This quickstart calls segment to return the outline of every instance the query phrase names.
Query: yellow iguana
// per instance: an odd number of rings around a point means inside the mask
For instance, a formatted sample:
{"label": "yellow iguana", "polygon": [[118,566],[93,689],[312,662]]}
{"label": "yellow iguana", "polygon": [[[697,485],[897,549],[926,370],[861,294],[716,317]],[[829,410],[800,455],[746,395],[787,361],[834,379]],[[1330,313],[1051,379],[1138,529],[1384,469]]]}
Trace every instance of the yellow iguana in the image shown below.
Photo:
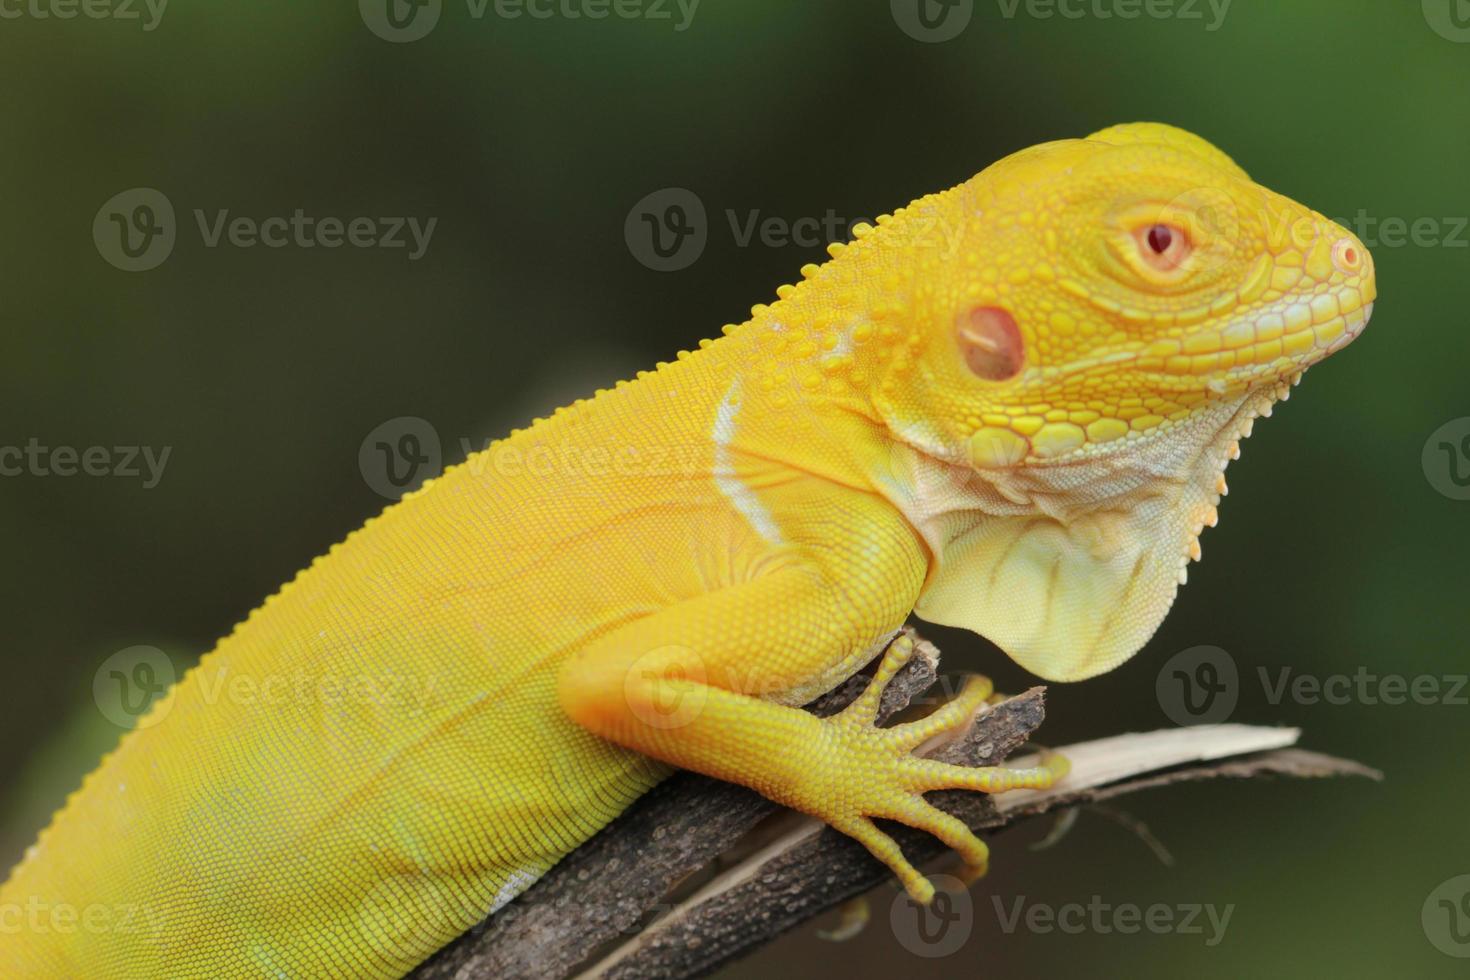
{"label": "yellow iguana", "polygon": [[[510,435],[396,504],[321,557],[217,645],[85,780],[0,889],[0,977],[394,977],[513,897],[677,766],[746,785],[858,838],[921,900],[933,890],[872,820],[887,818],[935,833],[977,868],[987,860],[984,843],[922,795],[945,786],[988,791],[1050,784],[1061,768],[970,770],[914,756],[919,742],[965,725],[991,689],[980,677],[927,718],[883,730],[870,724],[879,690],[911,649],[891,639],[909,614],[978,631],[1042,678],[1077,681],[1115,667],[1144,645],[1167,611],[1224,487],[1222,472],[1253,423],[1311,365],[1350,342],[1366,325],[1376,293],[1371,257],[1348,230],[1260,186],[1204,139],[1160,124],[1134,124],[1028,149],[868,226],[718,340]],[[257,686],[301,675],[341,680],[388,677],[417,697],[325,697],[318,683],[268,705],[219,693],[240,677]],[[848,711],[824,721],[798,708],[888,649],[876,682]]]}

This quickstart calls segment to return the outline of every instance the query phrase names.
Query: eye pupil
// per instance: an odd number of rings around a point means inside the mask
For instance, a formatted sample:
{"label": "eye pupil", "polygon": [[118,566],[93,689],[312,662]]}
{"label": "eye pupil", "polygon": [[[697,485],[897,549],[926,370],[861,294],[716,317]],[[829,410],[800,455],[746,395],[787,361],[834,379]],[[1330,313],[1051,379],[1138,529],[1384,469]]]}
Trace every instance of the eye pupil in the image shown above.
{"label": "eye pupil", "polygon": [[1165,225],[1155,225],[1150,228],[1147,237],[1148,245],[1153,252],[1160,255],[1167,253],[1173,243],[1173,232]]}

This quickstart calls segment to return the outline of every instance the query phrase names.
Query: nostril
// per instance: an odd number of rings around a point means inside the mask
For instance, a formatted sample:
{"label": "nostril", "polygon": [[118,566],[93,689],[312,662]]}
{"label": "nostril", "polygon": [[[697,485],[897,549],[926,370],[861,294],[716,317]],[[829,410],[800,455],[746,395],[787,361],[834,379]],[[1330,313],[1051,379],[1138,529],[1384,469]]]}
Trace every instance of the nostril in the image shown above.
{"label": "nostril", "polygon": [[1333,264],[1339,272],[1348,275],[1354,275],[1362,271],[1363,265],[1363,251],[1360,245],[1354,240],[1345,238],[1338,241],[1334,246],[1332,253]]}

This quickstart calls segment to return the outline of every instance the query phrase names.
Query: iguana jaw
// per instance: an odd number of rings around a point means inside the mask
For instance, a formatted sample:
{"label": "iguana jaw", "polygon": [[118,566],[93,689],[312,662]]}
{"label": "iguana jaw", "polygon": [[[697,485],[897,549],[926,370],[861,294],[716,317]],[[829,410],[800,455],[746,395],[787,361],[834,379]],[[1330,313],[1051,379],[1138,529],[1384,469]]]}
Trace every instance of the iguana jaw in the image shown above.
{"label": "iguana jaw", "polygon": [[1223,471],[1239,455],[1239,442],[1252,433],[1256,418],[1269,417],[1276,401],[1287,399],[1300,371],[1283,379],[1216,398],[1159,435],[1146,435],[1109,444],[1104,451],[1001,469],[981,469],[950,460],[905,441],[892,447],[898,462],[889,470],[903,473],[900,485],[913,491],[904,495],[900,506],[937,552],[944,551],[946,530],[956,526],[955,515],[1039,518],[1065,526],[1082,525],[1100,511],[1115,515],[1132,510],[1143,498],[1177,497],[1190,510],[1179,523],[1189,531],[1179,537],[1177,552],[1188,558],[1200,529],[1215,522],[1214,508],[1225,491]]}
{"label": "iguana jaw", "polygon": [[1168,611],[1190,560],[1200,558],[1198,539],[1203,527],[1215,524],[1218,502],[1225,491],[1223,472],[1256,419],[1289,393],[1290,381],[1216,401],[1176,427],[1169,438],[1132,441],[1110,453],[1043,465],[986,471],[942,460],[907,442],[895,442],[878,485],[925,542],[934,560],[914,612],[930,622],[967,628],[990,639],[1025,668],[1049,681],[1079,680],[1109,670],[1141,648]]}
{"label": "iguana jaw", "polygon": [[1156,372],[1161,388],[1169,378],[1203,379],[1204,388],[1214,394],[1269,384],[1296,375],[1346,346],[1362,333],[1372,314],[1375,297],[1371,281],[1362,288],[1304,298],[1295,298],[1230,321],[1222,328],[1208,328],[1180,339],[1155,342],[1140,355],[1139,367]]}
{"label": "iguana jaw", "polygon": [[1118,441],[1108,452],[998,470],[979,470],[935,457],[908,443],[896,443],[882,488],[923,538],[936,560],[915,612],[928,621],[967,628],[989,638],[1030,671],[1049,680],[1077,680],[1106,671],[1131,655],[1150,637],[1187,577],[1187,564],[1202,557],[1199,535],[1218,521],[1217,507],[1226,490],[1224,472],[1259,417],[1269,416],[1276,401],[1286,399],[1301,375],[1299,370],[1274,381],[1213,399],[1170,428],[1168,435]]}
{"label": "iguana jaw", "polygon": [[[1214,509],[1225,489],[1223,470],[1239,453],[1239,442],[1251,434],[1256,418],[1270,415],[1275,401],[1285,400],[1306,369],[1350,343],[1362,332],[1374,308],[1371,299],[1361,308],[1275,334],[1277,321],[1284,321],[1290,305],[1308,305],[1295,299],[1257,314],[1253,321],[1263,338],[1232,368],[1204,373],[1187,372],[1177,361],[1175,374],[1161,364],[1151,376],[1155,391],[1194,389],[1204,396],[1187,416],[1102,443],[1087,442],[1068,454],[1048,460],[1025,456],[1002,466],[989,466],[976,457],[989,448],[973,438],[970,460],[912,426],[898,431],[899,439],[914,455],[915,485],[931,489],[904,509],[921,524],[933,525],[933,517],[957,511],[1010,516],[1037,514],[1065,523],[1084,519],[1090,511],[1129,509],[1140,495],[1162,493],[1161,488],[1194,487],[1177,550],[1183,558],[1198,557],[1198,533],[1216,521]],[[1287,337],[1292,339],[1293,357],[1281,355]],[[1238,329],[1233,323],[1218,332],[1227,334]]]}
{"label": "iguana jaw", "polygon": [[[1168,546],[1178,557],[1178,578],[1183,585],[1189,561],[1201,559],[1200,533],[1218,522],[1217,506],[1227,490],[1224,474],[1230,462],[1240,457],[1240,442],[1252,434],[1257,418],[1270,417],[1276,402],[1287,400],[1307,369],[1346,346],[1362,333],[1373,313],[1372,281],[1365,286],[1366,303],[1353,310],[1349,301],[1309,304],[1297,299],[1277,305],[1247,321],[1258,337],[1250,346],[1237,345],[1234,366],[1203,375],[1175,361],[1163,367],[1204,386],[1210,395],[1185,418],[1063,459],[1030,462],[1004,471],[977,470],[977,478],[1002,489],[1009,498],[1027,500],[1040,512],[1064,522],[1086,523],[1090,513],[1128,511],[1143,497],[1175,497],[1176,541]],[[1219,330],[1217,336],[1240,335],[1240,321]]]}

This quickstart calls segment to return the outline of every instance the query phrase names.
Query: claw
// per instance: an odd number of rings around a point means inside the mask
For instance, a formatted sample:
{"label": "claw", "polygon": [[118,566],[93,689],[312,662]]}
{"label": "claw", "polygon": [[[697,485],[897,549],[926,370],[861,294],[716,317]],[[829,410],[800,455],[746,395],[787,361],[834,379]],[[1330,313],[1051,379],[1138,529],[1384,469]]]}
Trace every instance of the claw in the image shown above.
{"label": "claw", "polygon": [[961,882],[967,888],[986,876],[988,872],[988,865],[979,866],[969,865],[962,862],[960,867],[952,872],[953,876]]}
{"label": "claw", "polygon": [[999,767],[969,767],[936,761],[915,759],[907,768],[908,774],[920,792],[947,789],[966,789],[989,793],[999,793],[1017,789],[1048,789],[1065,773],[1065,768],[1051,765],[1022,769]]}
{"label": "claw", "polygon": [[[956,853],[951,853],[943,863],[944,875],[956,881],[966,890],[988,874],[988,865],[972,865],[967,863]],[[944,879],[942,877],[937,887],[939,891],[958,891],[959,889],[945,887]]]}
{"label": "claw", "polygon": [[926,832],[940,839],[966,863],[968,881],[985,874],[989,861],[989,848],[963,821],[935,807],[923,795],[933,790],[966,789],[992,793],[1020,788],[1043,789],[1051,786],[1069,770],[1066,759],[1043,751],[1041,766],[1023,769],[960,766],[915,754],[915,749],[937,737],[963,732],[994,699],[993,684],[983,676],[970,677],[956,696],[924,718],[882,729],[873,726],[885,688],[917,651],[913,636],[903,632],[889,645],[870,684],[847,708],[823,722],[830,734],[831,766],[809,780],[800,777],[784,802],[823,818],[835,829],[855,839],[892,870],[914,901],[927,905],[936,893],[933,884],[906,859],[897,843],[875,825],[874,819],[889,819]]}
{"label": "claw", "polygon": [[1080,810],[1076,808],[1069,808],[1059,812],[1051,828],[1043,839],[1030,845],[1028,850],[1041,851],[1049,849],[1065,838],[1077,821]]}
{"label": "claw", "polygon": [[992,682],[984,676],[974,675],[967,679],[963,688],[954,698],[926,717],[898,727],[894,731],[902,733],[899,744],[905,748],[912,749],[938,734],[952,732],[966,727],[979,709],[988,706],[994,690]]}
{"label": "claw", "polygon": [[838,908],[839,920],[835,928],[816,931],[819,938],[831,942],[845,942],[859,935],[866,927],[870,918],[870,907],[866,897],[860,896],[841,904]]}
{"label": "claw", "polygon": [[919,797],[901,812],[884,815],[910,826],[928,832],[941,840],[952,850],[959,854],[966,864],[972,867],[989,867],[989,850],[986,844],[961,820],[935,807]]}
{"label": "claw", "polygon": [[852,837],[865,846],[873,856],[892,870],[910,896],[919,904],[927,905],[932,901],[935,891],[933,884],[905,858],[896,842],[864,816],[843,824],[832,824],[836,829]]}

